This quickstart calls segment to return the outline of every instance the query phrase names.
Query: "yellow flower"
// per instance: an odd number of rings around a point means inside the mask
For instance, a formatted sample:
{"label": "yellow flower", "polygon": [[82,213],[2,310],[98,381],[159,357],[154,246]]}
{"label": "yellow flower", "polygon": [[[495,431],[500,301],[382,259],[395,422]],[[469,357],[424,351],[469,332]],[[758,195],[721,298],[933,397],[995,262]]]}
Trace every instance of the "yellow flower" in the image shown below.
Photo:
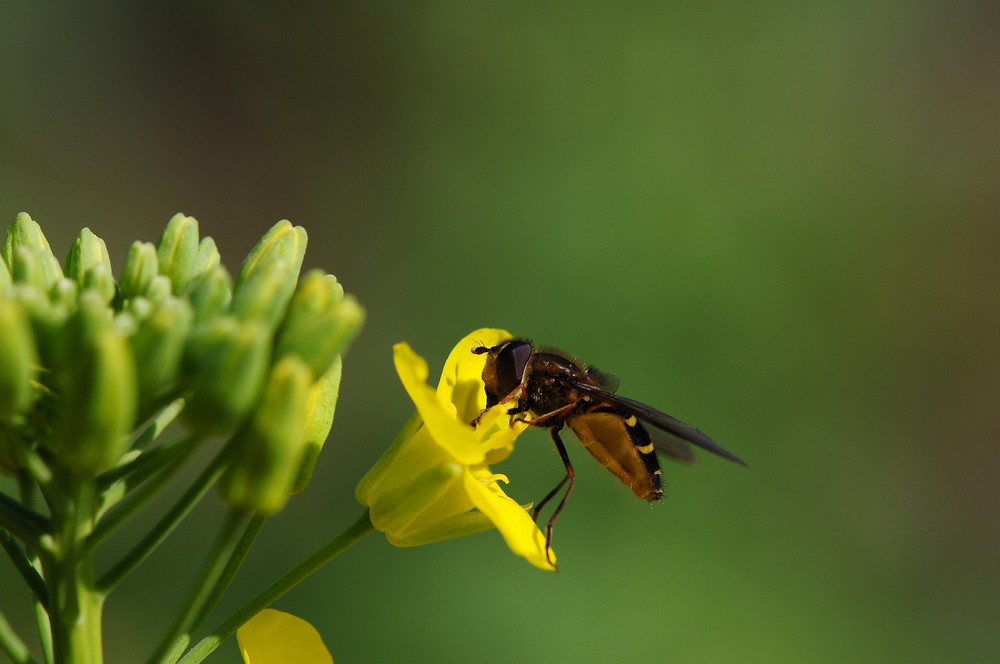
{"label": "yellow flower", "polygon": [[497,528],[512,551],[541,569],[554,570],[555,554],[550,552],[551,563],[546,557],[545,538],[525,509],[501,490],[497,481],[508,482],[506,476],[494,474],[486,464],[500,462],[512,452],[514,440],[528,425],[518,422],[512,428],[504,406],[494,407],[482,417],[478,427],[469,426],[485,406],[484,386],[481,375],[487,357],[470,352],[475,346],[492,346],[511,335],[499,329],[480,329],[463,339],[450,353],[436,391],[427,384],[428,364],[405,343],[394,346],[395,366],[402,383],[418,410],[379,461],[362,480],[355,491],[359,501],[369,507],[372,524],[395,546],[416,546]]}
{"label": "yellow flower", "polygon": [[308,622],[290,614],[272,609],[264,609],[237,630],[237,639],[245,664],[333,664],[333,660],[317,630]]}

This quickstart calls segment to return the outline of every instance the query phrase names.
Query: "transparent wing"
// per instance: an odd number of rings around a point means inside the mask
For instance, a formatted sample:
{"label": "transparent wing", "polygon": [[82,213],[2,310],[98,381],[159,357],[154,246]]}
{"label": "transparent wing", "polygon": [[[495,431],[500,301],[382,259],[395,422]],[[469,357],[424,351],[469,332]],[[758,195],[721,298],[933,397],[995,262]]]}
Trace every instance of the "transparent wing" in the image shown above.
{"label": "transparent wing", "polygon": [[722,457],[744,466],[748,465],[739,458],[726,450],[705,434],[696,428],[641,402],[584,385],[577,384],[576,388],[593,395],[598,399],[632,414],[670,436],[653,436],[655,446],[663,452],[680,460],[686,460],[693,456],[690,449],[684,442],[691,443]]}

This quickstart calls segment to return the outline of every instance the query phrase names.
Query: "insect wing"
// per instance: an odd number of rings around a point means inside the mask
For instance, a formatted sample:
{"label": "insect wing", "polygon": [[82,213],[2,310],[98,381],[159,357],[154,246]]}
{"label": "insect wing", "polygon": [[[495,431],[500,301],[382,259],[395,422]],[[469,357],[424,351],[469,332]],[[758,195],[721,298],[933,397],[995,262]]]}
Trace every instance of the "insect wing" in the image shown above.
{"label": "insect wing", "polygon": [[686,456],[674,454],[674,450],[684,452],[677,446],[678,442],[686,441],[746,467],[746,463],[720,446],[708,436],[696,428],[639,401],[594,389],[578,384],[577,388],[589,393],[594,397],[604,402],[622,409],[681,441],[670,441],[662,447],[657,443],[663,441],[662,437],[654,436],[654,445],[663,452],[684,461]]}

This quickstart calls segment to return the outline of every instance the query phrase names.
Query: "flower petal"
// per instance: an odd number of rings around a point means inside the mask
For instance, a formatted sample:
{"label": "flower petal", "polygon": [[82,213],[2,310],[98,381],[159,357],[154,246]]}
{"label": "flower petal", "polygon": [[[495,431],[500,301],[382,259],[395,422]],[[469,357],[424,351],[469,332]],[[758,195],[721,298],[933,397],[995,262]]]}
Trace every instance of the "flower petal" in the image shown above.
{"label": "flower petal", "polygon": [[502,340],[511,338],[510,334],[503,329],[483,328],[473,332],[465,337],[454,347],[446,361],[437,390],[437,396],[442,402],[456,404],[459,421],[472,422],[486,406],[485,393],[483,389],[482,374],[487,355],[476,355],[471,352],[473,348],[479,346],[492,347]]}
{"label": "flower petal", "polygon": [[457,462],[468,464],[482,463],[484,458],[473,429],[466,420],[457,420],[453,413],[449,413],[437,396],[434,389],[427,385],[428,367],[426,361],[414,352],[407,343],[399,343],[394,346],[394,359],[397,372],[407,392],[417,408],[435,442],[445,448]]}
{"label": "flower petal", "polygon": [[[524,508],[507,496],[494,483],[488,488],[471,473],[465,475],[464,479],[467,491],[476,507],[490,518],[514,553],[521,556],[540,569],[555,571],[555,553],[551,552],[551,563],[546,559],[545,538]],[[483,466],[477,474],[487,477],[491,472]]]}
{"label": "flower petal", "polygon": [[237,630],[237,638],[245,664],[285,664],[292,661],[298,664],[333,664],[333,660],[318,631],[306,621],[293,615],[272,609],[264,609]]}

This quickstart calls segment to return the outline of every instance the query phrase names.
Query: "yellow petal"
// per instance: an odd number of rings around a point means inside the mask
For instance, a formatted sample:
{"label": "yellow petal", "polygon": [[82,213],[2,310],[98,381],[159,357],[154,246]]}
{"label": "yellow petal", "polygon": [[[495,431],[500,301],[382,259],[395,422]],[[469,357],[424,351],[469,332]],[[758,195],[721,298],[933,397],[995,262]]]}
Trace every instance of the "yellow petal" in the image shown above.
{"label": "yellow petal", "polygon": [[448,411],[436,395],[435,390],[426,384],[428,369],[426,361],[414,352],[407,343],[399,343],[394,346],[394,358],[397,372],[404,387],[416,406],[428,430],[435,441],[449,452],[457,462],[468,464],[482,463],[484,458],[473,429],[468,421],[456,419],[454,414]]}
{"label": "yellow petal", "polygon": [[[524,508],[507,496],[494,483],[487,487],[473,473],[467,473],[464,479],[466,488],[472,501],[480,511],[487,515],[497,528],[512,551],[521,556],[540,569],[555,571],[556,558],[554,552],[551,553],[551,563],[547,560],[545,550],[545,538]],[[482,477],[488,476],[490,471],[484,468],[476,472]]]}
{"label": "yellow petal", "polygon": [[446,361],[437,390],[437,396],[443,403],[454,403],[457,408],[459,421],[470,422],[476,418],[486,405],[482,379],[482,372],[485,365],[486,355],[476,355],[471,352],[474,347],[480,346],[491,347],[503,340],[511,338],[510,334],[503,329],[483,328],[473,332],[464,338],[454,347]]}
{"label": "yellow petal", "polygon": [[272,609],[265,609],[237,630],[237,638],[245,664],[333,664],[333,659],[323,642],[319,633],[311,624],[293,615]]}

